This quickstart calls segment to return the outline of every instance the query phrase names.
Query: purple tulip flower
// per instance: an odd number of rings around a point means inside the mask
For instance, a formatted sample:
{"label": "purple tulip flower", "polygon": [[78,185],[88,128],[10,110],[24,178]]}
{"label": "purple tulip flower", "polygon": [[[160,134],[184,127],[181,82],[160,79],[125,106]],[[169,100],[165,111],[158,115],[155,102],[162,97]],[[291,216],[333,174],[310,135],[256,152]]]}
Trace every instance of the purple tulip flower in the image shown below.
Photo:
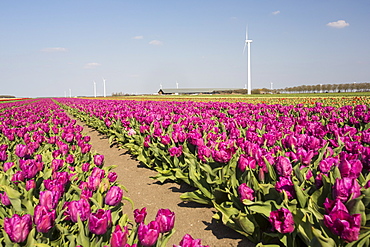
{"label": "purple tulip flower", "polygon": [[8,159],[8,155],[7,155],[6,151],[0,151],[0,161],[6,161]]}
{"label": "purple tulip flower", "polygon": [[281,176],[286,177],[286,176],[290,176],[292,172],[292,165],[290,161],[287,157],[281,156],[280,155],[277,159],[276,166],[277,173]]}
{"label": "purple tulip flower", "polygon": [[10,168],[14,166],[14,162],[7,162],[3,164],[3,168],[4,172],[5,172],[10,169]]}
{"label": "purple tulip flower", "polygon": [[255,158],[252,157],[245,154],[241,154],[238,161],[238,167],[240,171],[244,172],[246,169],[248,167],[252,169],[255,169],[256,167],[256,162]]}
{"label": "purple tulip flower", "polygon": [[104,159],[104,155],[95,155],[94,158],[94,164],[100,167],[103,165]]}
{"label": "purple tulip flower", "polygon": [[88,179],[88,188],[93,191],[96,191],[99,187],[101,182],[101,178],[96,176],[89,176]]}
{"label": "purple tulip flower", "polygon": [[34,213],[34,222],[36,226],[37,231],[42,233],[46,233],[53,227],[55,219],[56,219],[56,211],[54,210],[49,211],[46,207],[41,205],[37,205],[35,208]]}
{"label": "purple tulip flower", "polygon": [[89,170],[90,164],[88,163],[84,163],[82,166],[82,171],[84,172],[88,172]]}
{"label": "purple tulip flower", "polygon": [[116,181],[117,179],[117,173],[115,172],[109,172],[107,177],[110,183],[112,183]]}
{"label": "purple tulip flower", "polygon": [[122,232],[122,228],[118,225],[116,225],[115,229],[111,235],[110,244],[111,247],[125,247],[127,242],[128,234],[129,234],[127,226],[123,228],[125,229]]}
{"label": "purple tulip flower", "polygon": [[345,177],[341,179],[338,179],[337,177],[336,181],[333,186],[333,190],[332,192],[334,199],[338,199],[344,202],[348,201],[350,198],[354,199],[360,196],[361,194],[360,190],[361,188],[356,179],[348,178],[349,177]]}
{"label": "purple tulip flower", "polygon": [[116,186],[112,186],[107,193],[104,201],[106,205],[114,206],[118,205],[121,201],[123,196],[123,191],[120,187]]}
{"label": "purple tulip flower", "polygon": [[94,234],[101,235],[105,234],[108,228],[111,227],[112,223],[111,213],[110,210],[97,209],[99,210],[95,213],[91,213],[89,217],[89,221],[88,225],[90,232]]}
{"label": "purple tulip flower", "polygon": [[294,185],[291,179],[291,177],[279,177],[279,181],[277,181],[275,185],[275,189],[280,193],[283,191],[285,191],[289,199],[293,199],[297,196],[296,195],[294,188]]}
{"label": "purple tulip flower", "polygon": [[141,223],[138,228],[138,238],[139,240],[141,245],[145,247],[149,247],[154,245],[158,239],[160,231],[159,230],[159,225],[157,221],[152,221],[147,225]]}
{"label": "purple tulip flower", "polygon": [[340,170],[341,176],[342,178],[346,177],[350,178],[354,178],[354,179],[358,178],[361,173],[363,166],[360,160],[356,159],[348,160],[347,161],[345,153],[341,153],[340,158],[340,162],[338,166],[339,170]]}
{"label": "purple tulip flower", "polygon": [[16,146],[15,153],[18,157],[22,158],[26,156],[28,151],[28,149],[26,145],[21,144],[17,144]]}
{"label": "purple tulip flower", "polygon": [[77,223],[78,221],[78,216],[80,217],[81,221],[85,221],[89,218],[91,211],[89,203],[86,199],[81,199],[77,201],[66,202],[65,206],[67,207],[67,211],[66,211],[65,215],[67,215],[67,219],[72,221],[73,222]]}
{"label": "purple tulip flower", "polygon": [[10,218],[5,218],[4,221],[4,229],[7,234],[8,234],[11,241],[16,243],[20,243],[24,242],[27,238],[30,231],[32,227],[32,219],[31,215],[27,214],[22,216],[17,215],[19,214],[15,214]]}
{"label": "purple tulip flower", "polygon": [[51,167],[53,171],[57,171],[61,168],[62,168],[64,164],[64,160],[60,159],[53,159],[52,162]]}
{"label": "purple tulip flower", "polygon": [[271,211],[270,215],[269,220],[273,228],[274,229],[281,233],[285,234],[286,233],[290,233],[294,231],[294,221],[292,213],[287,209],[286,208],[282,208],[275,211]]}
{"label": "purple tulip flower", "polygon": [[30,190],[36,188],[36,184],[35,180],[27,180],[26,183],[25,187],[28,192]]}
{"label": "purple tulip flower", "polygon": [[19,164],[20,168],[22,171],[24,178],[34,178],[39,170],[39,168],[35,160],[27,159],[29,160],[19,160]]}
{"label": "purple tulip flower", "polygon": [[331,169],[332,166],[338,165],[338,158],[334,157],[327,157],[329,158],[322,159],[319,164],[319,170],[324,173],[328,173]]}
{"label": "purple tulip flower", "polygon": [[170,156],[171,156],[174,157],[172,156],[180,157],[182,155],[182,151],[183,147],[181,146],[177,147],[175,146],[173,147],[172,147],[168,149]]}
{"label": "purple tulip flower", "polygon": [[254,190],[249,187],[248,187],[246,183],[241,183],[238,188],[238,192],[241,202],[245,199],[253,201],[254,199]]}
{"label": "purple tulip flower", "polygon": [[47,191],[41,191],[39,197],[39,204],[45,207],[46,207],[47,210],[50,210],[55,209],[58,204],[59,197],[60,193],[59,192],[46,190]]}
{"label": "purple tulip flower", "polygon": [[336,235],[341,237],[344,241],[348,242],[352,242],[358,240],[361,224],[361,214],[356,214],[350,215],[346,207],[339,198],[334,201],[330,202],[326,201],[326,205],[324,202],[325,209],[326,208],[328,212],[330,209],[329,215],[324,215],[324,224]]}
{"label": "purple tulip flower", "polygon": [[179,244],[180,245],[173,245],[173,247],[210,247],[207,245],[201,245],[201,239],[193,239],[190,234],[185,234],[182,239]]}
{"label": "purple tulip flower", "polygon": [[175,213],[171,211],[168,209],[159,209],[156,216],[155,220],[158,222],[159,228],[160,233],[164,233],[169,232],[173,229],[175,220]]}
{"label": "purple tulip flower", "polygon": [[137,209],[134,210],[134,218],[136,223],[138,224],[144,222],[145,219],[147,214],[146,209],[146,207],[143,207],[141,210]]}
{"label": "purple tulip flower", "polygon": [[11,203],[8,196],[7,195],[5,191],[4,193],[0,193],[0,199],[1,203],[5,206],[7,206],[11,205]]}

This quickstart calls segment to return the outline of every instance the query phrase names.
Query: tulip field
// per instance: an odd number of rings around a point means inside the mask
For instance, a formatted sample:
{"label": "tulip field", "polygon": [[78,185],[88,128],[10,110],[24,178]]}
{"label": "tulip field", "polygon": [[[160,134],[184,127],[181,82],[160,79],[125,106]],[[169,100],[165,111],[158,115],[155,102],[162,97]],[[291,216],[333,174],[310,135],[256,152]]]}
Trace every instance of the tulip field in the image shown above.
{"label": "tulip field", "polygon": [[[0,199],[1,203],[0,212],[0,246],[81,246],[85,247],[104,246],[120,247],[165,246],[173,231],[174,221],[174,213],[167,209],[159,209],[155,219],[148,224],[145,224],[146,208],[133,210],[135,222],[129,222],[127,213],[122,212],[123,203],[133,203],[130,199],[124,196],[125,187],[116,182],[117,174],[112,171],[113,166],[104,166],[104,156],[91,151],[90,137],[82,134],[82,127],[76,124],[76,120],[70,118],[62,108],[49,99],[0,103]],[[199,239],[194,239],[186,233],[179,246],[188,246],[195,244],[202,246]]]}
{"label": "tulip field", "polygon": [[[181,195],[182,200],[206,204],[216,208],[215,219],[243,235],[259,246],[347,246],[366,247],[370,245],[370,102],[366,97],[312,99],[253,99],[253,102],[199,101],[108,100],[65,98],[20,101],[0,104],[0,198],[3,205],[0,209],[0,246],[97,246],[166,246],[173,231],[174,214],[168,209],[159,209],[156,218],[145,225],[145,208],[134,210],[135,222],[130,222],[126,213],[121,210],[122,203],[132,203],[131,199],[124,196],[125,187],[116,182],[117,175],[111,166],[103,166],[104,156],[91,151],[90,138],[81,133],[82,129],[70,116],[77,118],[108,137],[110,142],[127,149],[141,162],[158,173],[154,178],[161,182],[169,181],[184,182],[196,189]],[[202,247],[200,240],[186,234],[177,247]]]}

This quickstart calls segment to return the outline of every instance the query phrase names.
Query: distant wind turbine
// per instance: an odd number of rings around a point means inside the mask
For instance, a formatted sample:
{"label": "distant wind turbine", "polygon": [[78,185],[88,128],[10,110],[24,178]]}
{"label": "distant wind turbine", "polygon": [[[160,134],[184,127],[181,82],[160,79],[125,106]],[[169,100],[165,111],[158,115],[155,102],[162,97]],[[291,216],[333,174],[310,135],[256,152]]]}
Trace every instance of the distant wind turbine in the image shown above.
{"label": "distant wind turbine", "polygon": [[250,96],[251,92],[251,68],[250,64],[251,66],[250,57],[250,46],[252,42],[252,40],[249,40],[248,37],[248,26],[246,29],[246,36],[245,43],[243,51],[243,55],[245,52],[246,45],[248,48],[248,72],[247,76],[248,80],[247,83],[248,81],[248,93]]}
{"label": "distant wind turbine", "polygon": [[270,82],[271,88],[272,91],[273,89],[273,82]]}
{"label": "distant wind turbine", "polygon": [[72,96],[71,89],[69,89],[69,95],[71,99]]}
{"label": "distant wind turbine", "polygon": [[94,97],[96,98],[97,97],[96,92],[96,83],[97,82],[93,81],[94,85]]}
{"label": "distant wind turbine", "polygon": [[162,84],[160,84],[160,89],[162,89]]}
{"label": "distant wind turbine", "polygon": [[179,88],[179,84],[176,80],[176,84],[177,90]]}
{"label": "distant wind turbine", "polygon": [[103,79],[104,93],[104,97],[106,97],[106,81],[103,77],[102,79]]}

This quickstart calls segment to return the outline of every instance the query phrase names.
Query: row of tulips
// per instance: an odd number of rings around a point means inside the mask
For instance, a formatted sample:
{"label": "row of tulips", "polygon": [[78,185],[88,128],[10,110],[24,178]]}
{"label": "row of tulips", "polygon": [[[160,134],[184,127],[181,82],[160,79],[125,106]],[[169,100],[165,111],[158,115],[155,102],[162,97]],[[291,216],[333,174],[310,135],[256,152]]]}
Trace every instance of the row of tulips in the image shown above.
{"label": "row of tulips", "polygon": [[[117,174],[112,171],[113,166],[104,166],[104,156],[91,151],[90,137],[82,135],[82,127],[76,124],[76,120],[70,119],[66,113],[50,99],[45,99],[27,104],[19,102],[2,109],[0,120],[0,199],[1,203],[0,212],[0,246],[80,246],[86,247],[101,246],[122,247],[139,246],[165,246],[173,232],[175,216],[173,212],[168,209],[160,209],[154,220],[146,224],[146,208],[134,210],[135,222],[129,222],[127,213],[122,212],[123,202],[133,204],[131,200],[124,196],[124,187],[116,182]],[[189,235],[185,235],[179,245],[173,245],[182,247],[191,246],[202,246],[199,239],[194,239]]]}
{"label": "row of tulips", "polygon": [[181,180],[199,189],[182,195],[182,199],[213,205],[218,211],[214,217],[257,243],[291,246],[369,246],[370,228],[370,113],[367,105],[331,107],[318,102],[312,107],[306,107],[302,104],[284,106],[276,105],[215,102],[190,102],[108,101],[73,99],[60,99],[59,102],[69,107],[71,112],[90,125],[109,136],[110,141],[120,143],[131,151],[142,162],[158,171],[156,178],[162,181],[169,179],[177,181]]}

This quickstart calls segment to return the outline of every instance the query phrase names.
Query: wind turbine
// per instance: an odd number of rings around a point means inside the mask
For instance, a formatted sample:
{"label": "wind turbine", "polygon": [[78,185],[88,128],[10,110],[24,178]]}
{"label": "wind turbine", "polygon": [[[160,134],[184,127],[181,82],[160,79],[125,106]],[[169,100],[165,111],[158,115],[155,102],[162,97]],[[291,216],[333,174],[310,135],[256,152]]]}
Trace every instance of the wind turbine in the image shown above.
{"label": "wind turbine", "polygon": [[103,78],[101,79],[103,79],[104,93],[104,97],[106,97],[106,85],[105,81],[107,81]]}
{"label": "wind turbine", "polygon": [[250,63],[251,65],[250,60],[250,45],[252,42],[252,40],[249,40],[248,37],[248,26],[246,29],[246,36],[245,43],[243,51],[243,55],[245,53],[245,49],[247,45],[248,51],[247,50],[248,54],[248,72],[247,76],[248,80],[247,83],[248,81],[248,95],[252,94],[251,93],[251,72]]}
{"label": "wind turbine", "polygon": [[94,96],[96,99],[97,94],[96,96],[96,83],[97,82],[93,81],[94,85]]}
{"label": "wind turbine", "polygon": [[176,80],[176,84],[177,90],[179,87],[179,85],[177,81]]}

